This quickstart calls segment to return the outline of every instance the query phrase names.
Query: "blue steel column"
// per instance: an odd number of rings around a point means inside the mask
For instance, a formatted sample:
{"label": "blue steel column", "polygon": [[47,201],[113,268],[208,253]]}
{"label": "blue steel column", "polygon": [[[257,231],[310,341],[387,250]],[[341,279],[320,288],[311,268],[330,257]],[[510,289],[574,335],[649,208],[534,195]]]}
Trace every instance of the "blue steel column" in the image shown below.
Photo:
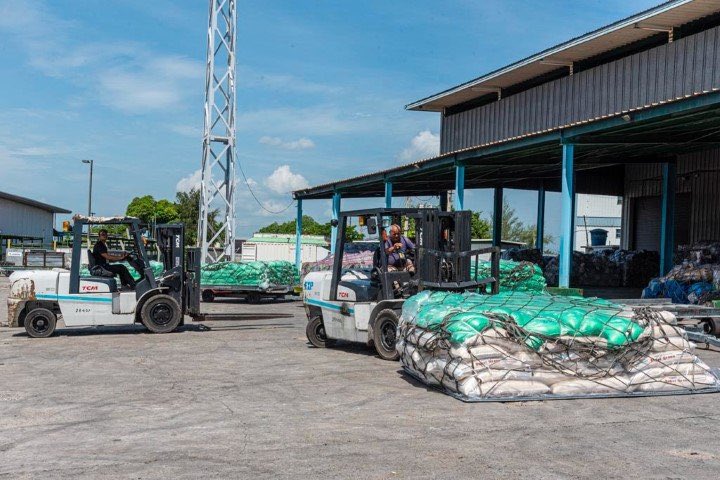
{"label": "blue steel column", "polygon": [[456,210],[464,210],[464,196],[465,174],[465,165],[456,165],[456,177],[455,181],[456,203]]}
{"label": "blue steel column", "polygon": [[301,241],[302,231],[302,199],[297,199],[296,233],[295,256],[295,263],[296,267],[299,272],[301,268],[302,256],[302,245]]}
{"label": "blue steel column", "polygon": [[[341,199],[341,194],[338,192],[334,192],[332,200],[332,219],[337,221],[339,219]],[[331,254],[335,254],[335,246],[337,237],[337,233],[338,227],[333,225],[331,232]]]}
{"label": "blue steel column", "polygon": [[663,163],[662,188],[662,195],[661,204],[662,208],[661,219],[660,264],[660,276],[667,274],[673,266],[673,261],[675,242],[674,236],[675,224],[674,220],[675,214],[676,172],[676,164],[673,162]]}
{"label": "blue steel column", "polygon": [[392,182],[386,180],[385,185],[385,207],[388,208],[392,208],[392,186],[393,188]]}
{"label": "blue steel column", "polygon": [[493,219],[492,242],[493,246],[501,246],[502,238],[502,227],[503,193],[503,188],[497,186],[494,190],[493,215]]}
{"label": "blue steel column", "polygon": [[570,144],[562,144],[562,163],[561,220],[559,266],[559,287],[568,288],[570,285],[570,280],[572,265],[572,259],[574,228],[575,206],[574,169],[574,145]]}
{"label": "blue steel column", "polygon": [[536,220],[536,248],[540,250],[541,254],[544,249],[544,225],[545,203],[545,188],[543,184],[539,189],[538,192],[537,219]]}

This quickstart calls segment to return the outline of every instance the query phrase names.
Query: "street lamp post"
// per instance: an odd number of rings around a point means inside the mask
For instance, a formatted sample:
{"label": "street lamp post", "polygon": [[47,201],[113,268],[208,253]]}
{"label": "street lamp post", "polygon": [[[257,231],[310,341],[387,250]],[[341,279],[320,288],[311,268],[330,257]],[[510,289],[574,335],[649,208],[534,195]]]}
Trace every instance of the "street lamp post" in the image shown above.
{"label": "street lamp post", "polygon": [[94,160],[90,159],[91,160],[82,160],[82,163],[88,164],[90,165],[89,176],[89,184],[88,205],[88,216],[92,215],[92,195],[93,173],[93,168]]}
{"label": "street lamp post", "polygon": [[[82,159],[82,163],[90,165],[89,176],[89,182],[88,205],[88,217],[92,216],[92,190],[93,174],[93,170],[94,160],[90,159]],[[90,245],[90,229],[88,229],[88,248]]]}

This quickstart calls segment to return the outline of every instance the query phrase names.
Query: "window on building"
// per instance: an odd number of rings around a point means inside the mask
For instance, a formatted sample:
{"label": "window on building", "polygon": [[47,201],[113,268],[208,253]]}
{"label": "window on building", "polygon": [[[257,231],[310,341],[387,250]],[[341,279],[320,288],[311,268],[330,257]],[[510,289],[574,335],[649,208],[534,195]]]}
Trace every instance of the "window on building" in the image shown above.
{"label": "window on building", "polygon": [[621,229],[616,229],[616,239],[620,239],[621,237]]}

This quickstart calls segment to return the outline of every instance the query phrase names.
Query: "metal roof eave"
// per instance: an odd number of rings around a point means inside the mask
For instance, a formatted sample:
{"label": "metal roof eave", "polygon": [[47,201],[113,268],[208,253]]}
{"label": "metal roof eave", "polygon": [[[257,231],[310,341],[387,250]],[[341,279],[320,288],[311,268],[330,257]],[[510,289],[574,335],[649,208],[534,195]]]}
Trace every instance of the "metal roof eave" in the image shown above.
{"label": "metal roof eave", "polygon": [[649,19],[655,16],[694,1],[695,0],[671,0],[662,4],[600,28],[547,49],[489,73],[485,75],[404,106],[406,110],[441,111],[441,109],[423,109],[425,105],[466,89],[478,86],[501,75],[505,74],[536,62],[540,62],[547,57],[564,51],[570,48],[611,33]]}
{"label": "metal roof eave", "polygon": [[69,214],[72,212],[66,209],[41,202],[23,197],[7,193],[8,192],[0,192],[0,198],[8,200],[37,208],[53,213],[65,214]]}

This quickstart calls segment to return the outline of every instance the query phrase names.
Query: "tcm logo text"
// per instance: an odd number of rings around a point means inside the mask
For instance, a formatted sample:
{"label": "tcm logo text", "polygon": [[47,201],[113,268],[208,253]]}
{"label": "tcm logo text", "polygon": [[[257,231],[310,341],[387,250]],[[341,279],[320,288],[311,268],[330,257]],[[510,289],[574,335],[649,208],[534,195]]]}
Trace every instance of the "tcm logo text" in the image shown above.
{"label": "tcm logo text", "polygon": [[86,285],[82,286],[82,288],[83,291],[98,291],[99,289],[100,288],[96,285]]}

